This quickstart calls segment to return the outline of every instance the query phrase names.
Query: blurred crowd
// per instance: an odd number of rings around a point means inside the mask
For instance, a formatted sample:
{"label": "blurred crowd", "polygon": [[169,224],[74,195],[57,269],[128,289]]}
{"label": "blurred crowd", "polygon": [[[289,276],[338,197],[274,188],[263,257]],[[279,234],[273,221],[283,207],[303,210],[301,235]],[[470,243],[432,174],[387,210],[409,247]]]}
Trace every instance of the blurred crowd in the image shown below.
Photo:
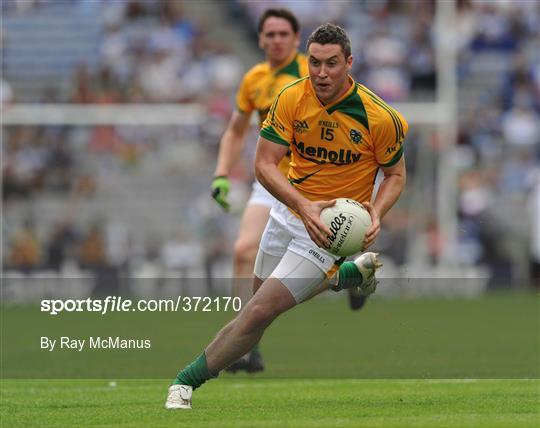
{"label": "blurred crowd", "polygon": [[476,73],[476,79],[486,76],[493,79],[493,84],[479,84],[481,90],[473,100],[473,106],[459,106],[469,112],[460,122],[456,165],[459,175],[459,204],[460,254],[462,259],[489,265],[493,277],[501,284],[510,284],[512,278],[525,279],[529,273],[538,279],[538,268],[540,261],[540,239],[538,225],[540,218],[540,205],[536,196],[540,188],[540,11],[538,2],[480,2],[462,1],[459,8],[460,38],[459,64],[460,82],[465,81]]}
{"label": "blurred crowd", "polygon": [[[478,93],[458,108],[467,110],[459,125],[459,139],[454,161],[459,177],[458,207],[460,238],[456,258],[464,264],[485,264],[499,269],[494,275],[511,278],[516,247],[502,245],[501,233],[530,246],[528,254],[534,270],[540,263],[538,230],[539,207],[534,198],[539,189],[540,127],[539,2],[512,1],[457,0],[458,25],[459,83],[475,80]],[[47,99],[47,94],[36,94],[39,100],[78,103],[202,103],[207,107],[209,119],[193,136],[209,163],[201,168],[210,171],[221,131],[234,106],[233,96],[243,72],[251,64],[242,64],[226,41],[209,39],[205,21],[191,18],[182,1],[116,1],[78,0],[81,7],[100,8],[101,32],[94,65],[79,63],[73,70],[69,93]],[[288,7],[298,16],[303,28],[303,42],[323,17],[344,26],[353,41],[354,77],[390,102],[399,101],[434,100],[437,86],[434,25],[435,2],[422,0],[408,1],[340,2],[332,1],[302,2],[236,0],[228,2],[230,16],[222,18],[231,26],[243,28],[257,53],[256,21],[266,7]],[[137,127],[99,126],[84,130],[68,127],[20,127],[4,129],[3,160],[3,200],[7,204],[48,192],[64,195],[68,198],[91,198],[100,191],[98,175],[114,161],[114,168],[128,166],[130,172],[160,147],[160,134]],[[51,232],[37,236],[30,220],[6,233],[5,268],[55,267],[57,254],[68,254],[84,266],[88,266],[88,254],[106,264],[107,252],[99,249],[98,229],[71,222],[48,226]],[[21,14],[47,6],[53,0],[18,1],[2,2],[3,14]],[[425,224],[433,263],[437,261],[444,238],[432,220]],[[2,103],[17,102],[17,93],[9,87],[9,75],[2,78]],[[482,58],[489,57],[499,71],[487,70],[492,80],[477,79]],[[400,212],[392,221],[402,225],[401,234],[407,228],[408,212]],[[239,166],[238,178],[250,178],[249,163]],[[185,130],[175,129],[167,138],[169,142],[181,137]],[[533,225],[515,224],[514,211],[519,211],[523,220]],[[101,162],[89,164],[88,159],[97,157]]]}
{"label": "blurred crowd", "polygon": [[228,97],[236,85],[243,67],[231,53],[226,44],[208,40],[203,22],[193,22],[183,14],[182,2],[166,1],[152,2],[129,1],[125,2],[102,2],[101,7],[103,30],[99,48],[99,67],[92,73],[81,64],[74,76],[72,102],[80,103],[101,102],[110,103],[141,102],[211,102],[214,97]]}
{"label": "blurred crowd", "polygon": [[3,201],[9,201],[15,199],[27,199],[45,190],[49,192],[63,194],[73,191],[80,195],[94,193],[95,185],[92,175],[85,174],[82,169],[76,168],[76,151],[70,141],[67,127],[34,127],[22,126],[20,127],[12,127],[4,131],[3,160]]}
{"label": "blurred crowd", "polygon": [[[68,6],[98,10],[101,17],[101,32],[96,53],[97,61],[92,58],[89,62],[96,65],[91,67],[83,61],[75,67],[72,78],[71,94],[58,94],[52,89],[55,98],[51,99],[42,94],[37,99],[48,101],[82,103],[206,102],[211,103],[214,97],[227,99],[238,83],[243,67],[236,57],[232,55],[227,44],[207,39],[204,22],[191,20],[183,14],[183,1],[165,0],[153,1],[131,0],[113,2],[101,0],[75,0]],[[3,12],[8,15],[23,14],[34,9],[45,8],[58,0],[46,0],[22,1],[12,0],[2,3]]]}
{"label": "blurred crowd", "polygon": [[308,36],[321,23],[321,19],[341,25],[348,33],[352,42],[353,68],[351,72],[353,76],[389,102],[416,99],[433,99],[436,82],[433,30],[434,10],[434,2],[421,0],[413,1],[349,2],[344,1],[310,2],[262,1],[236,0],[237,11],[242,11],[251,25],[254,40],[256,36],[256,24],[258,17],[268,7],[288,7],[297,15],[302,26],[302,46],[304,46]]}

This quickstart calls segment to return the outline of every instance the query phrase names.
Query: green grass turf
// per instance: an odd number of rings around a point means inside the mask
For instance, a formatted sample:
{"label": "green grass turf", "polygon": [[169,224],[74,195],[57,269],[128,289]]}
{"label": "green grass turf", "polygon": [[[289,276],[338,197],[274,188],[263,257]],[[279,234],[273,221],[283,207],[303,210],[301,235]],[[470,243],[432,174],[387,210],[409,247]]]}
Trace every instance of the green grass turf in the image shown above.
{"label": "green grass turf", "polygon": [[167,384],[167,380],[119,380],[116,386],[110,386],[107,380],[9,380],[2,383],[1,426],[84,426],[89,425],[143,427],[159,426],[222,427],[226,426],[247,427],[360,427],[536,427],[540,426],[540,380],[369,380],[323,379],[315,380],[255,379],[227,379],[210,381],[194,393],[194,409],[190,411],[168,411],[163,408]]}
{"label": "green grass turf", "polygon": [[[359,379],[432,378],[540,378],[540,298],[532,294],[495,294],[472,299],[393,299],[371,298],[360,312],[349,311],[346,298],[318,298],[299,306],[277,319],[265,333],[261,345],[267,368],[260,378],[355,378]],[[57,378],[152,379],[173,378],[178,370],[195,358],[233,314],[217,312],[167,313],[112,313],[104,316],[94,313],[63,313],[55,317],[39,311],[39,307],[3,307],[2,312],[2,374],[4,378]],[[58,350],[51,352],[40,349],[40,336],[57,337],[62,335],[86,339],[90,336],[118,336],[130,338],[148,338],[152,340],[152,348],[148,350]]]}

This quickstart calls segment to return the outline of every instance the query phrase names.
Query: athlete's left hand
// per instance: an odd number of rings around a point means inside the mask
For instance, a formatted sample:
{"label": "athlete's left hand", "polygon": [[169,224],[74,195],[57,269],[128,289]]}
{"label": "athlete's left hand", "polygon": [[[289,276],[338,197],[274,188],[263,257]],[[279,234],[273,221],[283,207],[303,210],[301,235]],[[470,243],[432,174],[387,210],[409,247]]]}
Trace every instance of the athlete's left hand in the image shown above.
{"label": "athlete's left hand", "polygon": [[227,199],[228,194],[230,189],[230,182],[227,176],[219,176],[214,178],[211,187],[212,192],[212,196],[217,203],[226,211],[230,211],[230,205]]}
{"label": "athlete's left hand", "polygon": [[370,215],[371,219],[372,225],[368,230],[365,235],[364,240],[364,244],[362,248],[362,252],[363,251],[367,250],[374,242],[380,231],[380,218],[378,213],[376,210],[369,202],[365,201],[362,204],[367,210]]}

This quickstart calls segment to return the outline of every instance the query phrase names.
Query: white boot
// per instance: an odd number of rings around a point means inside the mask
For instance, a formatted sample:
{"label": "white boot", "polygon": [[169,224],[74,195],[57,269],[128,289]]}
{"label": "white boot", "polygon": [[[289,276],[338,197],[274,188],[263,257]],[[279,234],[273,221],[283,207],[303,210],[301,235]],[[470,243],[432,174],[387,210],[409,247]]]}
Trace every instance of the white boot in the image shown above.
{"label": "white boot", "polygon": [[181,385],[177,384],[175,385],[171,385],[168,390],[168,394],[165,406],[166,409],[192,409],[192,386],[186,385]]}
{"label": "white boot", "polygon": [[379,253],[365,252],[353,261],[362,275],[363,278],[362,283],[357,286],[361,291],[363,295],[368,295],[372,294],[375,290],[377,286],[378,282],[375,276],[376,270],[382,266],[382,263],[378,261],[377,257]]}

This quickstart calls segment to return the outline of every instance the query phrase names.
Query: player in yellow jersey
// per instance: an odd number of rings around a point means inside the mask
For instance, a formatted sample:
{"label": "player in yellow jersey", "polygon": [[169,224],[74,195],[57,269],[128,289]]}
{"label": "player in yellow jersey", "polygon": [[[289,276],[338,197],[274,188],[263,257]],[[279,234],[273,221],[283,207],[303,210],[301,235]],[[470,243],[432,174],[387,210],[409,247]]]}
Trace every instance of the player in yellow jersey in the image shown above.
{"label": "player in yellow jersey", "polygon": [[[230,184],[228,176],[234,164],[242,154],[251,116],[254,111],[258,112],[259,124],[263,122],[274,99],[282,88],[293,81],[308,74],[306,57],[297,51],[299,44],[299,25],[295,16],[287,9],[268,9],[261,15],[258,26],[259,45],[265,54],[267,60],[252,67],[244,76],[236,97],[237,106],[222,137],[212,189],[212,194],[215,199],[226,211],[230,208],[227,200]],[[254,264],[261,236],[268,219],[274,198],[255,180],[252,192],[243,215],[238,236],[234,248],[233,288],[232,293],[234,297],[241,297],[243,307],[253,295],[251,285]],[[255,372],[263,370],[262,358],[257,346],[256,348],[228,367],[229,371],[245,370]],[[279,165],[281,170],[286,176],[289,166],[289,157],[285,156]]]}
{"label": "player in yellow jersey", "polygon": [[[408,124],[400,114],[363,86],[356,83],[348,74],[352,63],[350,41],[344,30],[334,24],[325,24],[314,31],[307,41],[309,77],[293,82],[279,93],[263,125],[258,143],[255,165],[257,179],[279,200],[273,206],[261,242],[255,265],[255,294],[234,320],[227,324],[194,362],[183,369],[170,387],[165,407],[171,409],[191,408],[192,390],[212,378],[252,347],[277,316],[328,288],[330,277],[335,290],[359,287],[368,295],[376,288],[375,272],[379,265],[375,253],[364,253],[354,261],[341,263],[340,258],[327,251],[330,232],[320,219],[321,209],[334,205],[336,197],[348,197],[363,203],[371,214],[372,224],[364,239],[364,250],[372,245],[380,230],[380,220],[396,202],[404,187],[406,173],[402,147]],[[288,179],[280,172],[278,165],[290,148],[292,155]],[[381,168],[384,178],[371,205],[374,177]]]}

